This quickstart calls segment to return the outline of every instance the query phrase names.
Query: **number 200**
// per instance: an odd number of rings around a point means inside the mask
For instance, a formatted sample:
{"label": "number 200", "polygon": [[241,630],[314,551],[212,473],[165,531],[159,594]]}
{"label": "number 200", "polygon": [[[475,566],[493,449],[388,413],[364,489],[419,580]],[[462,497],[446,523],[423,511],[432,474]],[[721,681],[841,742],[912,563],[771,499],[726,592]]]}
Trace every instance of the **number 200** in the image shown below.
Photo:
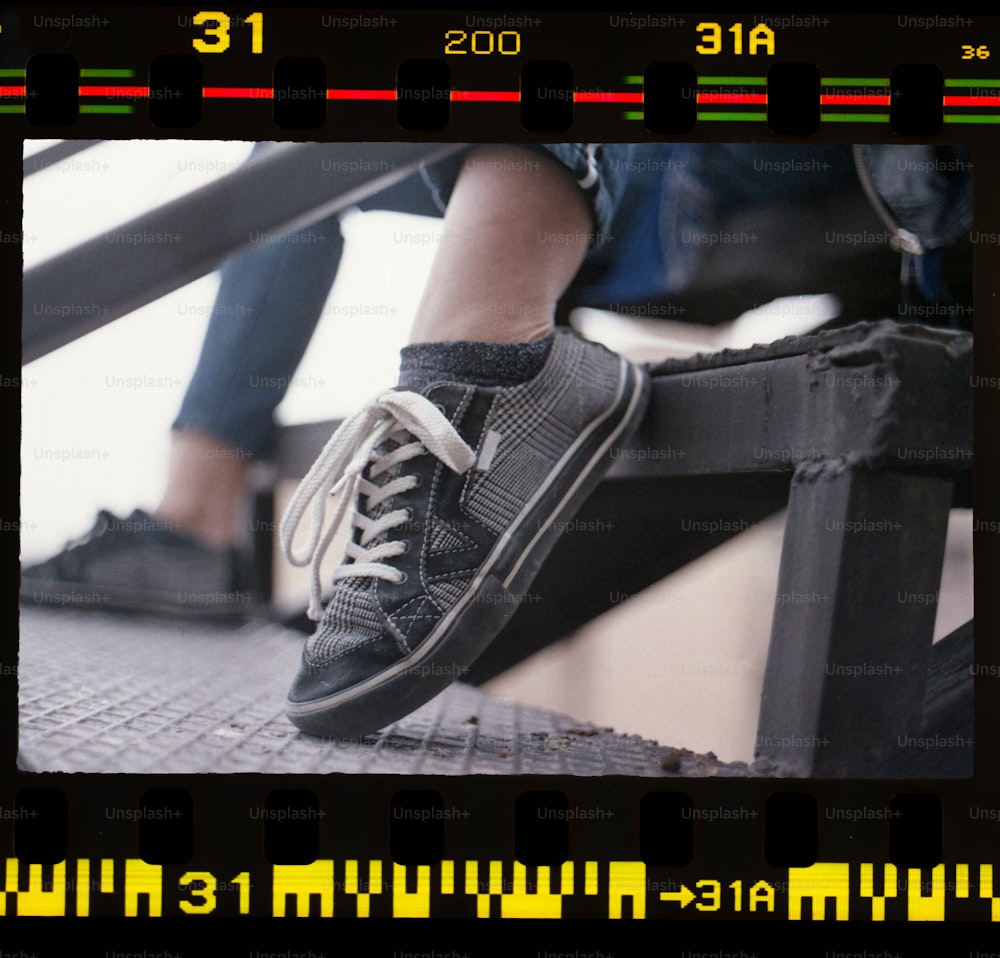
{"label": "number 200", "polygon": [[466,31],[458,30],[448,30],[446,34],[445,53],[464,55],[471,51],[473,54],[484,55],[492,54],[494,50],[504,55],[517,55],[520,51],[520,35],[515,31],[502,31],[495,35],[491,32],[483,30],[475,31],[471,34],[471,40],[468,50],[463,46],[469,36]]}

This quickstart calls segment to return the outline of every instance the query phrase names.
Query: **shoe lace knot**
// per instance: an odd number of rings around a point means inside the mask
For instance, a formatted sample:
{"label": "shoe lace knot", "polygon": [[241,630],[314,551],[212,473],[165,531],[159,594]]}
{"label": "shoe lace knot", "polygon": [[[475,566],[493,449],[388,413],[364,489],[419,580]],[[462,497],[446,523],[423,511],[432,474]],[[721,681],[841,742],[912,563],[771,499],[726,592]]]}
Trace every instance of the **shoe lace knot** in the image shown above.
{"label": "shoe lace knot", "polygon": [[[309,617],[316,621],[322,616],[320,574],[320,564],[349,506],[353,506],[352,526],[361,532],[347,543],[345,562],[334,571],[333,579],[372,577],[396,583],[403,581],[404,573],[385,562],[408,551],[404,540],[384,541],[384,534],[410,520],[409,509],[394,509],[376,518],[369,516],[381,503],[418,485],[417,475],[400,475],[381,484],[371,481],[404,461],[430,453],[458,474],[466,471],[476,462],[475,452],[465,443],[439,407],[425,397],[413,392],[395,389],[382,392],[336,430],[297,489],[282,518],[279,531],[282,550],[289,562],[296,566],[311,566]],[[306,511],[311,506],[309,541],[302,553],[294,552],[291,542]],[[325,524],[327,498],[336,494],[341,494],[332,518]],[[395,439],[399,444],[388,452],[380,448]],[[366,495],[366,507],[363,512],[358,504],[358,495]]]}

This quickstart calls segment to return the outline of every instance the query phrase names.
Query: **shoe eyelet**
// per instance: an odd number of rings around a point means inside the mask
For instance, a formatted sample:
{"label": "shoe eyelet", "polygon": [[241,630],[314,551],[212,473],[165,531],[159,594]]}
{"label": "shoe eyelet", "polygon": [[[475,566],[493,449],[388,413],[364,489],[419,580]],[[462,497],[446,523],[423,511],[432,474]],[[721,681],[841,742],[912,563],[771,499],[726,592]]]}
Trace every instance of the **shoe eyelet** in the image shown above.
{"label": "shoe eyelet", "polygon": [[410,539],[404,540],[397,540],[402,542],[404,548],[400,554],[401,555],[406,555],[411,551],[412,545]]}
{"label": "shoe eyelet", "polygon": [[394,584],[400,585],[405,584],[408,580],[408,574],[405,572],[401,572],[400,575],[401,576]]}
{"label": "shoe eyelet", "polygon": [[413,474],[412,476],[416,481],[410,486],[411,490],[413,490],[421,488],[423,484],[423,476],[419,474]]}

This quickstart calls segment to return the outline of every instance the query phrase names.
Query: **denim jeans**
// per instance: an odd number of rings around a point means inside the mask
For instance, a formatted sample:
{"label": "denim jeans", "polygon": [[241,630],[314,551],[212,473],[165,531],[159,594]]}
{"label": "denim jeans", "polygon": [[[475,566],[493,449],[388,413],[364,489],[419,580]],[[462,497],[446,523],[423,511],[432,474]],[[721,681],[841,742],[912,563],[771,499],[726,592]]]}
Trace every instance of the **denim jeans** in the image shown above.
{"label": "denim jeans", "polygon": [[[264,243],[232,257],[222,265],[219,287],[198,361],[174,424],[173,429],[196,429],[228,442],[255,457],[268,456],[275,434],[274,411],[282,399],[312,337],[340,265],[344,243],[337,214],[304,230],[277,239],[270,235]],[[355,205],[359,208],[397,211],[429,216],[440,215],[425,185],[416,174]]]}

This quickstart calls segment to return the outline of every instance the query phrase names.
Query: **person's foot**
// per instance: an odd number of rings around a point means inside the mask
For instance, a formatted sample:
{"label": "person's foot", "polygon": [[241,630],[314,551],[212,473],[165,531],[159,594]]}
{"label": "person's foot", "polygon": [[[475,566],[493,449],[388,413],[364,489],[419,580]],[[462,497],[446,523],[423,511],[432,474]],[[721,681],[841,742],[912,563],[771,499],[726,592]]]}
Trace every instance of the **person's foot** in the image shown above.
{"label": "person's foot", "polygon": [[[383,393],[372,405],[340,428],[301,485],[282,523],[282,544],[291,562],[313,565],[312,616],[319,617],[319,563],[345,510],[353,509],[353,532],[344,563],[335,571],[333,593],[316,633],[305,644],[301,666],[288,695],[287,715],[301,730],[330,738],[368,734],[410,713],[464,674],[512,616],[562,530],[610,466],[609,448],[626,440],[644,415],[649,389],[647,374],[618,356],[565,330],[558,330],[540,373],[517,386],[484,386],[437,381],[417,393],[400,388]],[[291,537],[311,501],[314,531],[305,556],[291,554]],[[323,500],[336,481],[342,497],[336,514],[322,534]]]}
{"label": "person's foot", "polygon": [[245,561],[234,549],[213,551],[187,536],[174,531],[139,509],[123,520],[102,509],[92,530],[82,540],[68,544],[62,552],[44,562],[21,568],[20,601],[48,607],[124,611],[142,613],[240,619],[263,613],[262,599],[251,583]]}

